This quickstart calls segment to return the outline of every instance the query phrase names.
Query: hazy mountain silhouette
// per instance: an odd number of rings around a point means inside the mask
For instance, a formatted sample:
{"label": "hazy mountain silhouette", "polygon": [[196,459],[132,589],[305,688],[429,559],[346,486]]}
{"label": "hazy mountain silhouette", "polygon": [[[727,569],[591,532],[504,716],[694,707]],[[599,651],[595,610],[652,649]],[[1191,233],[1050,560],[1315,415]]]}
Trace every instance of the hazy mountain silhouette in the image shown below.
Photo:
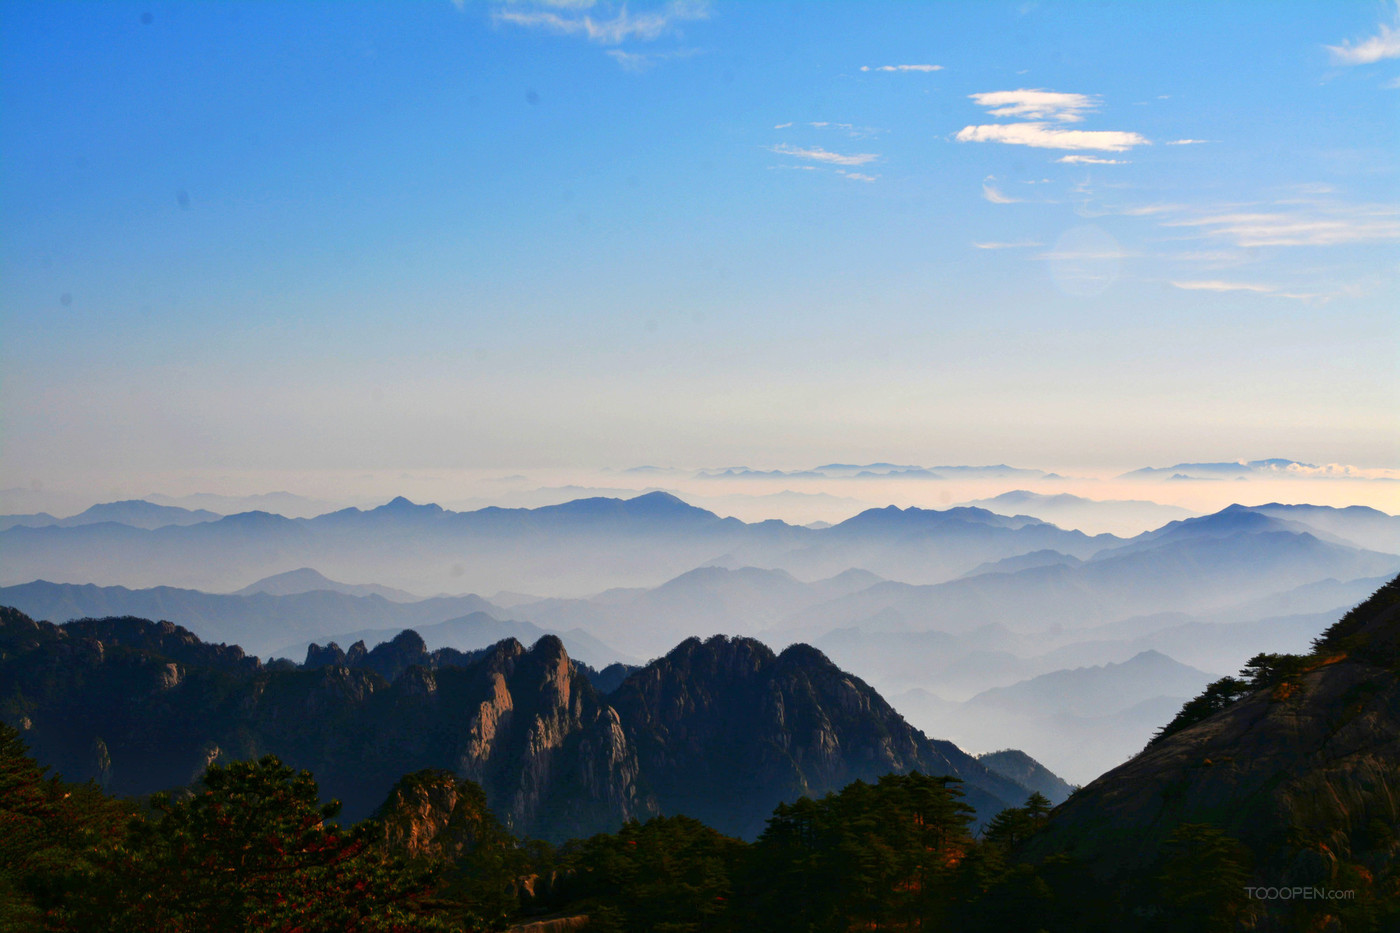
{"label": "hazy mountain silhouette", "polygon": [[266,577],[236,591],[232,595],[245,596],[260,593],[276,596],[282,596],[321,591],[331,591],[353,596],[376,595],[393,602],[411,602],[422,601],[422,597],[400,590],[373,584],[347,584],[330,580],[312,568],[300,568],[291,571]]}
{"label": "hazy mountain silhouette", "polygon": [[142,500],[127,500],[95,505],[76,515],[60,519],[46,513],[0,516],[0,529],[18,526],[33,527],[74,527],[109,522],[149,530],[174,525],[181,526],[213,521],[223,517],[218,513],[201,509],[195,510],[156,504]]}
{"label": "hazy mountain silhouette", "polygon": [[1095,500],[1065,493],[1045,494],[1022,490],[1014,490],[990,498],[971,501],[963,505],[985,508],[1003,514],[1027,514],[1066,528],[1091,529],[1119,534],[1134,534],[1157,527],[1167,522],[1193,516],[1191,510],[1144,500]]}
{"label": "hazy mountain silhouette", "polygon": [[480,612],[505,620],[510,615],[478,596],[442,597],[411,603],[391,602],[378,595],[356,596],[324,590],[279,596],[262,593],[240,596],[168,587],[135,590],[124,588],[37,582],[0,588],[0,605],[11,605],[33,618],[60,622],[83,617],[130,616],[169,620],[210,641],[237,643],[262,656],[295,642],[307,641],[356,630],[399,629],[433,624]]}

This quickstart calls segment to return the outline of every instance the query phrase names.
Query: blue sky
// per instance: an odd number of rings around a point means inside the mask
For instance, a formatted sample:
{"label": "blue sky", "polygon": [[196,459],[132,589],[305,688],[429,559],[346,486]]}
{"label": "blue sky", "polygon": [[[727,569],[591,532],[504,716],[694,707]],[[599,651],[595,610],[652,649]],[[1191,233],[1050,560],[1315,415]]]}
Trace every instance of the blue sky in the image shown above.
{"label": "blue sky", "polygon": [[445,3],[10,3],[0,8],[0,486],[109,486],[232,473],[628,466],[637,463],[795,467],[834,460],[1123,468],[1181,460],[1280,457],[1400,467],[1400,250],[1400,7],[1376,3]]}

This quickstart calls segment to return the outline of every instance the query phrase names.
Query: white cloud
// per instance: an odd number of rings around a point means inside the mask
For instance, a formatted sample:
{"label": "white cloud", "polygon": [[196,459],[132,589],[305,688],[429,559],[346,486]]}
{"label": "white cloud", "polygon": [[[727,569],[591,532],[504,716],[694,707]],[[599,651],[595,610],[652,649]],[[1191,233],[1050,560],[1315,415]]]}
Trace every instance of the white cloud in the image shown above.
{"label": "white cloud", "polygon": [[1172,281],[1171,284],[1178,289],[1198,291],[1227,292],[1241,291],[1260,293],[1270,293],[1276,290],[1271,286],[1256,284],[1211,280],[1207,281]]}
{"label": "white cloud", "polygon": [[1203,281],[1171,281],[1171,285],[1179,289],[1195,291],[1204,291],[1225,293],[1232,292],[1245,292],[1265,295],[1269,297],[1308,301],[1317,299],[1328,300],[1322,296],[1312,293],[1297,293],[1281,291],[1275,286],[1253,283],[1232,282],[1216,280],[1207,280]]}
{"label": "white cloud", "polygon": [[871,153],[842,154],[828,151],[819,147],[802,148],[788,144],[779,144],[768,148],[770,152],[829,164],[845,166],[862,166],[878,159],[880,155]]}
{"label": "white cloud", "polygon": [[1097,109],[1098,103],[1096,99],[1084,94],[1054,92],[1041,89],[1017,89],[1019,90],[977,93],[969,96],[979,105],[988,108],[991,115],[1001,117],[1012,117],[1033,120],[1043,120],[1052,119],[1064,122],[1079,122],[1083,120],[1083,113]]}
{"label": "white cloud", "polygon": [[1174,146],[1202,144],[1209,142],[1208,140],[1205,140],[1186,138],[1166,142],[1165,144]]}
{"label": "white cloud", "polygon": [[1069,150],[1094,150],[1121,152],[1139,145],[1147,145],[1151,142],[1137,133],[1121,131],[1088,131],[1059,129],[1040,122],[968,126],[958,132],[956,139],[960,142],[995,142],[1043,148]]}
{"label": "white cloud", "polygon": [[1036,241],[1020,241],[1018,242],[973,242],[972,246],[978,249],[987,250],[993,250],[1027,248],[1034,248],[1043,246],[1043,243]]}
{"label": "white cloud", "polygon": [[[1326,46],[1332,56],[1334,62],[1345,65],[1370,64],[1387,58],[1400,58],[1400,29],[1381,22],[1378,34],[1358,43],[1347,41],[1335,46]],[[1397,3],[1395,16],[1396,24],[1400,27],[1400,3]]]}
{"label": "white cloud", "polygon": [[930,64],[906,64],[902,65],[867,66],[862,66],[860,71],[867,72],[873,71],[882,72],[916,72],[929,73],[943,70],[943,66]]}
{"label": "white cloud", "polygon": [[1097,157],[1080,155],[1068,155],[1056,160],[1058,163],[1073,164],[1097,164],[1112,165],[1131,164],[1127,161],[1101,158]]}
{"label": "white cloud", "polygon": [[644,41],[654,40],[667,33],[681,21],[706,19],[709,15],[708,4],[694,0],[674,0],[662,9],[633,15],[623,6],[612,18],[596,18],[590,15],[566,15],[547,10],[522,11],[510,9],[497,9],[492,12],[492,21],[507,23],[525,28],[539,28],[562,35],[581,35],[592,41],[607,45],[617,45],[629,39]]}
{"label": "white cloud", "polygon": [[862,173],[854,172],[848,172],[838,169],[838,173],[849,179],[864,182],[873,182],[877,180],[879,176],[874,176]]}
{"label": "white cloud", "polygon": [[1312,211],[1234,212],[1191,217],[1165,222],[1164,226],[1198,228],[1203,236],[1231,241],[1243,248],[1278,246],[1319,246],[1400,240],[1400,209],[1392,207],[1323,205]]}
{"label": "white cloud", "polygon": [[1003,204],[1020,203],[1020,199],[1008,197],[991,183],[995,180],[995,176],[987,176],[982,185],[983,197],[988,201],[995,204]]}
{"label": "white cloud", "polygon": [[1400,75],[1382,84],[1381,87],[1388,90],[1400,89]]}

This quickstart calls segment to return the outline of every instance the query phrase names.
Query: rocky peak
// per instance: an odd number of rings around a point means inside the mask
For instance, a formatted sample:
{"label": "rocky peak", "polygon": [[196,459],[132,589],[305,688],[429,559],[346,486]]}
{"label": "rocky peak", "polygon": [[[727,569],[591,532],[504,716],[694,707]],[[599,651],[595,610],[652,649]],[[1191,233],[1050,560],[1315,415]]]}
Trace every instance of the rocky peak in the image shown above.
{"label": "rocky peak", "polygon": [[[391,682],[411,666],[431,667],[432,659],[421,636],[413,630],[405,630],[388,642],[381,643],[364,655],[363,660],[357,663],[353,662],[347,653],[347,662],[372,670]],[[360,652],[364,651],[364,642],[357,642]],[[351,654],[356,650],[352,647]]]}
{"label": "rocky peak", "polygon": [[313,642],[308,647],[306,657],[302,665],[304,669],[313,670],[328,666],[343,666],[345,662],[345,653],[333,640],[323,647]]}
{"label": "rocky peak", "polygon": [[485,794],[480,786],[470,781],[460,780],[449,771],[429,769],[404,776],[398,781],[374,816],[381,837],[389,850],[414,857],[425,857],[437,861],[456,861],[480,844],[500,836],[500,828],[487,806]]}

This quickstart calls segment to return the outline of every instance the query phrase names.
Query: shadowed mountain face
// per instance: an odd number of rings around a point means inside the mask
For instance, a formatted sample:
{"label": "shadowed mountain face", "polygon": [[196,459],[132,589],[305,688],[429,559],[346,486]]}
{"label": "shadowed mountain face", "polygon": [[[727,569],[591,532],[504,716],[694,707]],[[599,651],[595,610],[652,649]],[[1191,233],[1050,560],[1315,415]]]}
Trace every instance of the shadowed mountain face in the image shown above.
{"label": "shadowed mountain face", "polygon": [[[1400,821],[1396,800],[1400,800],[1400,582],[1397,578],[1329,629],[1311,655],[1277,664],[1267,683],[1202,719],[1159,739],[1130,761],[1095,780],[1055,812],[1044,835],[1034,841],[1034,854],[1064,853],[1088,864],[1102,884],[1112,887],[1151,870],[1168,837],[1182,824],[1207,824],[1242,842],[1249,851],[1255,885],[1336,888],[1375,885],[1375,891],[1395,891],[1400,844],[1393,830]],[[1132,890],[1121,891],[1131,907]]]}
{"label": "shadowed mountain face", "polygon": [[56,627],[5,608],[0,614],[0,716],[21,729],[35,756],[73,780],[95,779],[117,794],[140,794],[191,782],[211,762],[272,754],[316,774],[326,795],[342,799],[348,820],[366,816],[403,774],[428,768],[444,769],[482,784],[492,808],[514,832],[558,839],[616,828],[623,820],[679,811],[710,818],[724,831],[754,835],[777,802],[837,789],[852,780],[912,769],[961,776],[982,819],[1024,798],[1028,789],[985,768],[949,743],[932,741],[907,724],[864,683],[838,670],[815,649],[795,646],[779,656],[751,639],[688,641],[657,662],[634,672],[607,698],[597,692],[552,635],[527,649],[510,639],[473,658],[434,654],[411,632],[352,658],[331,648],[310,651],[306,668],[280,662],[269,669],[235,648],[206,645],[179,626],[133,619],[83,620]]}
{"label": "shadowed mountain face", "polygon": [[1066,800],[1075,788],[1050,771],[1034,759],[1020,750],[1005,749],[998,751],[977,755],[978,760],[991,770],[1004,776],[1045,796],[1053,806]]}
{"label": "shadowed mountain face", "polygon": [[[838,669],[817,650],[805,645],[793,645],[778,655],[754,639],[716,637],[704,642],[692,638],[630,677],[609,697],[635,747],[645,787],[665,813],[687,813],[728,834],[756,837],[776,804],[804,795],[816,796],[859,779],[870,781],[885,773],[911,771],[960,777],[967,781],[968,800],[984,817],[1024,797],[1026,789],[989,770],[949,742],[932,741],[909,726],[881,697],[860,680]],[[717,797],[713,788],[729,785],[729,797]]]}

